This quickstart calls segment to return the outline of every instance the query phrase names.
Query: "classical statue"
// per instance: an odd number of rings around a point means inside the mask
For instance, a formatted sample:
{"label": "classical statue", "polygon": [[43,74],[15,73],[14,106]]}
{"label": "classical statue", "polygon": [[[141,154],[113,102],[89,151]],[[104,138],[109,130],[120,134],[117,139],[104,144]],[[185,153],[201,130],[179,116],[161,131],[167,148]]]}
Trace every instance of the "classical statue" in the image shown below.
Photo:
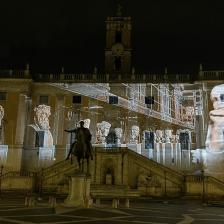
{"label": "classical statue", "polygon": [[84,127],[89,129],[90,125],[90,119],[84,119]]}
{"label": "classical statue", "polygon": [[115,128],[114,131],[115,129],[116,140],[116,144],[121,144],[121,140],[123,133],[123,132],[122,128]]}
{"label": "classical statue", "polygon": [[216,152],[223,152],[224,148],[224,84],[220,85],[218,85],[213,88],[210,95],[211,102],[212,100],[214,110],[211,110],[209,114],[210,120],[209,122],[207,136],[205,146],[206,144],[206,149],[207,151]]}
{"label": "classical statue", "polygon": [[[91,140],[92,135],[91,134],[89,130],[89,129],[84,127],[84,121],[79,121],[80,127],[77,128],[75,132],[76,132],[76,138],[75,143],[74,143],[72,152],[77,158],[79,166],[79,170],[82,172],[84,172],[84,159],[88,160],[87,161],[87,173],[89,173],[89,158],[90,156],[92,160],[93,158]],[[66,129],[65,131],[67,131]]]}
{"label": "classical statue", "polygon": [[82,123],[84,123],[84,128],[88,129],[89,130],[90,123],[90,119],[83,119],[85,120],[80,120],[77,124],[76,122],[76,127],[74,129],[68,130],[63,130],[69,133],[74,133],[75,135],[75,140],[70,143],[70,147],[69,152],[66,158],[67,161],[69,158],[72,154],[75,146],[77,142],[76,138],[77,136],[77,132],[78,128],[80,128]]}
{"label": "classical statue", "polygon": [[138,144],[139,142],[139,136],[140,130],[138,126],[134,125],[133,125],[131,129],[130,142],[132,144]]}
{"label": "classical statue", "polygon": [[50,106],[44,105],[39,105],[39,106],[34,108],[35,115],[34,117],[34,121],[36,126],[39,127],[40,130],[48,130],[50,129],[49,122],[49,117],[51,114],[50,110]]}
{"label": "classical statue", "polygon": [[[31,126],[36,130],[39,134],[43,132],[44,133],[43,138],[43,142],[42,147],[46,147],[53,146],[53,139],[52,135],[50,131],[49,121],[49,117],[51,114],[50,110],[50,106],[48,106],[43,104],[34,108],[35,115],[34,116],[35,127],[33,127],[33,125],[29,125]],[[40,136],[39,137],[40,139]]]}
{"label": "classical statue", "polygon": [[165,142],[167,143],[171,143],[173,135],[172,136],[172,131],[174,130],[169,129],[165,129]]}
{"label": "classical statue", "polygon": [[83,119],[85,120],[80,120],[76,125],[76,127],[80,127],[80,121],[84,121],[84,127],[89,129],[90,125],[90,119]]}
{"label": "classical statue", "polygon": [[164,142],[163,131],[161,130],[156,130],[156,142],[159,143],[163,143]]}
{"label": "classical statue", "polygon": [[97,143],[102,144],[106,144],[106,137],[108,136],[111,125],[109,122],[103,121],[101,123],[97,123]]}
{"label": "classical statue", "polygon": [[194,113],[195,115],[194,109],[195,108],[191,106],[187,106],[186,108],[185,106],[185,113],[183,115],[183,120],[188,123],[193,123],[194,119]]}

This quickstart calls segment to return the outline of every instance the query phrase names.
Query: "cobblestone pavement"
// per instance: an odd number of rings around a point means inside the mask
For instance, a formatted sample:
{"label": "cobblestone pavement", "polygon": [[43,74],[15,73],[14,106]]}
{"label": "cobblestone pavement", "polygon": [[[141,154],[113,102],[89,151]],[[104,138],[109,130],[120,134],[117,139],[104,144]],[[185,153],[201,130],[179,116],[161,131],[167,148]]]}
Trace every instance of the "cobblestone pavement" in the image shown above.
{"label": "cobblestone pavement", "polygon": [[56,224],[68,224],[72,223],[93,224],[121,224],[134,223],[145,224],[149,223],[160,224],[170,223],[187,224],[193,223],[214,224],[224,223],[224,208],[222,207],[203,206],[201,201],[171,200],[163,201],[165,200],[155,200],[145,199],[130,202],[130,208],[124,208],[121,203],[118,209],[111,209],[109,202],[104,202],[100,208],[94,207],[87,209],[82,209],[66,208],[62,206],[63,198],[57,200],[57,204],[56,208],[51,208],[48,203],[47,197],[45,197],[33,207],[25,208],[24,201],[24,195],[16,194],[18,195],[3,195],[0,201],[0,224],[10,224],[14,223],[25,224],[38,223],[45,224],[49,223]]}

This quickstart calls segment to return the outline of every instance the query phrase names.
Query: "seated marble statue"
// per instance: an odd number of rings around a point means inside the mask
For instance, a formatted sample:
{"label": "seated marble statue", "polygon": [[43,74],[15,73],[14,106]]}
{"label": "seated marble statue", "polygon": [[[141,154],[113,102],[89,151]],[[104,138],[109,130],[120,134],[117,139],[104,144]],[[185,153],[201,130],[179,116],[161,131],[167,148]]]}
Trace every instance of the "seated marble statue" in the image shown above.
{"label": "seated marble statue", "polygon": [[108,136],[111,125],[109,122],[103,121],[102,122],[97,124],[97,143],[100,144],[106,144],[106,137]]}
{"label": "seated marble statue", "polygon": [[213,104],[213,106],[214,110],[211,110],[209,114],[210,120],[209,122],[207,136],[205,146],[206,144],[206,150],[210,152],[223,152],[224,148],[224,84],[222,84],[214,87],[211,92],[210,98]]}
{"label": "seated marble statue", "polygon": [[138,126],[134,125],[133,125],[131,129],[130,143],[133,144],[138,144],[139,142],[139,136],[140,130]]}
{"label": "seated marble statue", "polygon": [[121,139],[123,134],[123,130],[120,128],[115,128],[114,131],[115,129],[116,140],[116,144],[121,144]]}

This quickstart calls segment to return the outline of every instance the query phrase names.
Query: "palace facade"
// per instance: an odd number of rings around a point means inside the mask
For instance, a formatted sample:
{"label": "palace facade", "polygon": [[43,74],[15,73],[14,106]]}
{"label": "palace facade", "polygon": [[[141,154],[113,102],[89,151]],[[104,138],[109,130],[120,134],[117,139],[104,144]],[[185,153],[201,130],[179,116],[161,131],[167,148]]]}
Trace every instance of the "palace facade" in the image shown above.
{"label": "palace facade", "polygon": [[[1,172],[6,173],[10,171],[37,171],[65,159],[73,137],[63,130],[68,129],[73,129],[77,127],[80,120],[86,120],[92,136],[92,142],[95,147],[102,147],[110,149],[112,147],[126,147],[135,152],[166,166],[176,170],[192,173],[201,162],[203,152],[206,148],[206,142],[210,118],[209,112],[213,110],[213,101],[209,100],[211,92],[214,87],[223,83],[222,79],[224,72],[220,71],[204,71],[201,65],[198,74],[168,74],[167,70],[162,74],[137,74],[132,66],[131,26],[131,18],[120,15],[106,18],[105,74],[98,74],[97,69],[91,74],[65,74],[62,68],[61,74],[32,74],[27,64],[25,71],[0,70],[0,163],[3,167]],[[219,93],[220,101],[222,101],[222,91],[222,87]]]}

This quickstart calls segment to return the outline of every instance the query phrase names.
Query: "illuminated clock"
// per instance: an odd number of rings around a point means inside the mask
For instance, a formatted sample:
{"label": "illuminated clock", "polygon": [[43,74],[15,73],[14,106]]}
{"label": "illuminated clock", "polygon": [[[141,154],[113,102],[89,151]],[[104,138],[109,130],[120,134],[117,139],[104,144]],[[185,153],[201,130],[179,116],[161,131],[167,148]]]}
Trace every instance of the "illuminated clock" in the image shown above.
{"label": "illuminated clock", "polygon": [[112,48],[112,54],[116,56],[121,56],[123,54],[124,50],[124,46],[120,43],[117,43],[113,45]]}

